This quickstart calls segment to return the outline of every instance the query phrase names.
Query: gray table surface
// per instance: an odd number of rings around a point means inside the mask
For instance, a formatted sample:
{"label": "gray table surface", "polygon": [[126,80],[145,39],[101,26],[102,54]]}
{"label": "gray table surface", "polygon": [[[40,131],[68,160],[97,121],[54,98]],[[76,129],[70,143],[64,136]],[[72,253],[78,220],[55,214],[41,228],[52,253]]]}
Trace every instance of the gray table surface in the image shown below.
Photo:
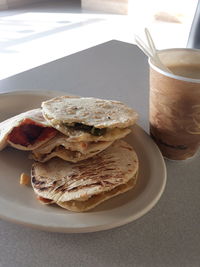
{"label": "gray table surface", "polygon": [[[168,267],[166,266],[195,267],[200,266],[200,213],[199,209],[200,197],[200,173],[199,168],[200,155],[191,160],[181,163],[166,161],[168,176],[166,189],[160,200],[152,210],[136,221],[114,229],[100,232],[83,234],[65,234],[45,232],[25,227],[0,220],[0,266],[4,267],[53,266],[84,266],[88,267],[99,266],[119,267],[129,266]],[[138,48],[133,45],[113,40],[103,44],[49,63],[28,71],[0,81],[0,92],[18,90],[63,90],[71,94],[117,99],[123,101],[137,110],[140,116],[139,124],[148,132],[148,66],[147,59]]]}

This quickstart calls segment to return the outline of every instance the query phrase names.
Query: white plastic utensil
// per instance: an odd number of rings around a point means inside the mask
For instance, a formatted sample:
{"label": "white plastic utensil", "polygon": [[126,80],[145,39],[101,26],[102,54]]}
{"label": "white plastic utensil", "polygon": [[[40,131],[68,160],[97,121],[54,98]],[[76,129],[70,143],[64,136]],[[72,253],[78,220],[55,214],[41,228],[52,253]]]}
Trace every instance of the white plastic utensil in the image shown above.
{"label": "white plastic utensil", "polygon": [[145,33],[148,44],[148,46],[143,42],[139,36],[135,35],[135,41],[136,43],[140,48],[148,57],[152,59],[157,66],[166,71],[171,73],[171,70],[168,69],[166,65],[164,65],[160,59],[159,55],[158,55],[156,47],[149,31],[146,27],[145,29]]}
{"label": "white plastic utensil", "polygon": [[135,35],[135,41],[138,46],[148,57],[153,59],[153,55],[149,48],[142,40],[139,36]]}

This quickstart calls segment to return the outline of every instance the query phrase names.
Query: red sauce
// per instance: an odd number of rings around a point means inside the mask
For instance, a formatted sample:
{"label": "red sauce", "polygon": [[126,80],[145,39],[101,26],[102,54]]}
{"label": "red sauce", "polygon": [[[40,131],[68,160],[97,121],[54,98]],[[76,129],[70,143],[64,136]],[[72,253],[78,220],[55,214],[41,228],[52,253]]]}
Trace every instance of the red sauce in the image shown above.
{"label": "red sauce", "polygon": [[44,139],[49,139],[55,136],[57,132],[58,131],[51,127],[45,127],[41,125],[38,124],[30,119],[25,119],[20,126],[13,128],[12,132],[9,134],[8,138],[11,142],[15,144],[19,144],[25,146],[32,145],[36,142],[40,142],[46,140]]}

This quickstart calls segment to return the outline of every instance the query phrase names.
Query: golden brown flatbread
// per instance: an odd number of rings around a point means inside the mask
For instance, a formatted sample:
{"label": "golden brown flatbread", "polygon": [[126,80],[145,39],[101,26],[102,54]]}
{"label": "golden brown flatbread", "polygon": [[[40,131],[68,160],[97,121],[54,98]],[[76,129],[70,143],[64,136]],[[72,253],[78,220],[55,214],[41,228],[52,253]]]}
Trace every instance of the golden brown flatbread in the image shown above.
{"label": "golden brown flatbread", "polygon": [[102,152],[89,159],[76,163],[71,163],[58,159],[52,159],[45,163],[34,163],[32,167],[32,185],[35,192],[38,196],[55,201],[59,205],[65,207],[70,210],[83,211],[92,208],[107,199],[111,197],[124,192],[132,188],[135,184],[139,165],[137,156],[133,148],[124,141],[118,140]]}
{"label": "golden brown flatbread", "polygon": [[138,115],[135,111],[121,102],[112,100],[107,100],[89,97],[85,97],[75,98],[66,96],[62,96],[43,102],[42,107],[43,114],[47,121],[56,129],[69,137],[69,141],[73,142],[78,141],[113,141],[117,139],[122,138],[129,133],[128,128],[136,122]]}
{"label": "golden brown flatbread", "polygon": [[103,202],[118,195],[126,192],[130,190],[135,187],[137,180],[137,172],[133,178],[132,178],[125,184],[120,185],[109,191],[95,195],[91,197],[87,200],[83,201],[74,200],[63,202],[57,202],[56,204],[65,209],[77,212],[82,212],[90,210],[97,206]]}
{"label": "golden brown flatbread", "polygon": [[72,162],[77,162],[91,157],[95,155],[105,149],[113,143],[108,141],[90,142],[69,142],[67,137],[63,134],[59,134],[38,148],[32,151],[30,157],[37,161],[41,162],[45,162],[51,159],[51,158],[58,157],[64,160]]}

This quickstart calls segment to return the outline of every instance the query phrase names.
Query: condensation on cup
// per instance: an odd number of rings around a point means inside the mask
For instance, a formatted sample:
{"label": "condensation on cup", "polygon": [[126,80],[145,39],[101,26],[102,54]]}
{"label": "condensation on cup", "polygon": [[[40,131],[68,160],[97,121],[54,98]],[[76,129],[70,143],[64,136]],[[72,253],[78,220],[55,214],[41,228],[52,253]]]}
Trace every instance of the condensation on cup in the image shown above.
{"label": "condensation on cup", "polygon": [[156,66],[153,61],[149,59],[150,71],[150,134],[159,147],[164,157],[174,160],[185,160],[194,156],[197,152],[200,146],[200,50],[190,49],[168,49],[159,51],[160,60],[169,68],[172,73],[163,70]]}

